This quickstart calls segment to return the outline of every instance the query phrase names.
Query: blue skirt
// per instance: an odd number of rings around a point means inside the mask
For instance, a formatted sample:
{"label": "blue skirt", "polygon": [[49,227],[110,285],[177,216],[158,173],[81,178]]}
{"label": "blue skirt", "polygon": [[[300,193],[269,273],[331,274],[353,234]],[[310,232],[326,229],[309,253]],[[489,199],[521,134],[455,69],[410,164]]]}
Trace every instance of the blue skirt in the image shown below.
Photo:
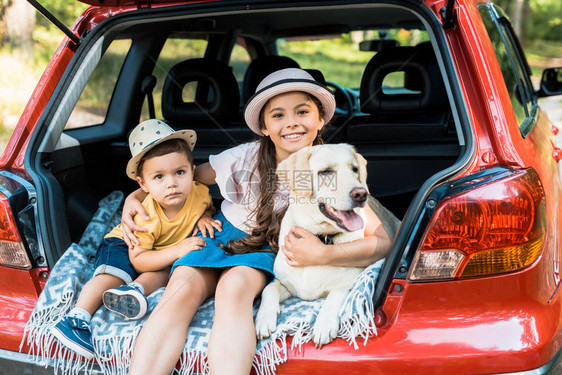
{"label": "blue skirt", "polygon": [[[219,244],[226,245],[229,241],[247,237],[247,234],[235,227],[219,212],[213,218],[222,221],[222,232],[215,230],[214,233],[215,238],[205,237],[200,233],[196,234],[205,240],[206,246],[200,250],[192,251],[175,261],[172,267],[172,273],[177,266],[205,267],[214,268],[227,268],[237,266],[247,266],[265,271],[268,275],[270,280],[274,279],[273,266],[275,258],[275,254],[271,252],[257,252],[232,255],[219,248]],[[264,249],[270,249],[270,246],[264,246]]]}

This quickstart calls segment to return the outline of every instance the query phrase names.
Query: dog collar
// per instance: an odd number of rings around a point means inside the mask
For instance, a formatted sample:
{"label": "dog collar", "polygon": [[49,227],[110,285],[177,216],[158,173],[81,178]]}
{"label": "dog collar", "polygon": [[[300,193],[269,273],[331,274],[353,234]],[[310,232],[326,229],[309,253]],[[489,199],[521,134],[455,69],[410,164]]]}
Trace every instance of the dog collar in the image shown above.
{"label": "dog collar", "polygon": [[334,244],[333,240],[333,236],[334,238],[335,234],[320,234],[316,236],[325,244],[328,245],[332,245]]}

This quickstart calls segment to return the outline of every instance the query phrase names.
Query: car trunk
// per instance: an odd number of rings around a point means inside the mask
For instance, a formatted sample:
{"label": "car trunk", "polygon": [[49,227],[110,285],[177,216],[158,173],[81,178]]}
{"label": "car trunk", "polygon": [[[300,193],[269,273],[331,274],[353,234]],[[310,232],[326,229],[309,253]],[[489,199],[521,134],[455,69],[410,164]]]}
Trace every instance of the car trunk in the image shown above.
{"label": "car trunk", "polygon": [[[173,32],[210,33],[211,39],[235,33],[259,35],[260,26],[267,35],[264,46],[270,43],[276,32],[290,35],[335,32],[348,28],[360,29],[366,25],[385,27],[388,20],[396,24],[416,24],[426,28],[431,40],[418,50],[408,50],[416,63],[401,59],[401,54],[387,55],[382,64],[411,67],[412,77],[418,73],[429,77],[408,86],[417,94],[379,95],[377,91],[361,93],[361,111],[352,116],[338,115],[324,138],[329,143],[350,143],[368,160],[368,184],[371,194],[402,221],[390,255],[379,277],[375,300],[376,308],[384,301],[393,279],[406,279],[407,268],[402,267],[406,258],[411,257],[423,228],[419,224],[425,202],[434,188],[460,171],[466,165],[471,153],[471,139],[466,112],[439,20],[428,8],[416,1],[406,2],[383,2],[371,4],[372,12],[357,9],[351,4],[334,4],[319,6],[300,3],[286,3],[282,9],[271,10],[266,3],[255,2],[253,10],[242,10],[239,2],[215,5],[216,13],[211,13],[203,4],[180,6],[172,10],[147,10],[114,16],[83,37],[82,44],[50,101],[45,115],[40,119],[26,156],[29,173],[37,189],[39,226],[49,267],[52,267],[71,242],[78,242],[98,206],[99,200],[116,189],[128,194],[138,186],[123,173],[130,154],[126,141],[128,132],[137,124],[147,93],[141,90],[142,77],[158,68],[151,57],[136,63],[142,56],[156,56],[167,35]],[[64,129],[85,84],[111,41],[117,39],[131,39],[132,45],[117,82],[104,120],[98,125],[74,129]],[[174,119],[167,121],[174,127],[194,127],[198,133],[198,142],[194,151],[195,164],[207,162],[209,156],[236,144],[252,139],[251,133],[238,117],[219,123],[203,119],[181,121]],[[217,189],[211,188],[215,206],[219,209],[221,197]],[[253,21],[256,25],[245,30]],[[374,70],[369,77],[379,74]]]}

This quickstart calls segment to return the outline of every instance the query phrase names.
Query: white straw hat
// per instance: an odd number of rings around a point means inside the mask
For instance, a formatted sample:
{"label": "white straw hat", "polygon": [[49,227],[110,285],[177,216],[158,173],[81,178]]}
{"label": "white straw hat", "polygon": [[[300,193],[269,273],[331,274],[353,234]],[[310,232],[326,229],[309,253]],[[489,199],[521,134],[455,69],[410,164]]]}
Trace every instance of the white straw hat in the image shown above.
{"label": "white straw hat", "polygon": [[187,129],[176,131],[162,121],[154,119],[150,119],[143,122],[136,126],[129,135],[129,145],[132,156],[127,165],[126,171],[129,178],[135,179],[137,175],[137,167],[140,160],[146,153],[155,146],[165,141],[172,139],[183,139],[188,145],[191,151],[194,148],[197,137],[195,131]]}
{"label": "white straw hat", "polygon": [[304,70],[296,68],[287,68],[272,73],[265,77],[257,87],[255,93],[248,101],[245,107],[244,114],[245,120],[250,129],[260,136],[264,136],[260,128],[259,119],[260,113],[263,107],[267,102],[271,98],[284,93],[298,91],[305,92],[314,96],[321,102],[325,113],[324,120],[327,125],[334,113],[336,105],[334,95],[322,84],[314,79],[309,73]]}

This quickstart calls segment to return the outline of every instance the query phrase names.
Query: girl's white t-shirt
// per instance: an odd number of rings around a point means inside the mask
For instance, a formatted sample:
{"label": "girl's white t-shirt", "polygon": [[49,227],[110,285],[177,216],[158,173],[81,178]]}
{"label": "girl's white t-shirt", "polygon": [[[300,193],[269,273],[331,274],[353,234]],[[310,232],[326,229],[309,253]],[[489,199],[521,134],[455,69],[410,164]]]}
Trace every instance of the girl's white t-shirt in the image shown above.
{"label": "girl's white t-shirt", "polygon": [[[226,150],[219,154],[210,156],[209,161],[216,174],[216,182],[224,199],[221,205],[221,210],[226,219],[237,228],[247,233],[251,233],[251,229],[256,225],[252,213],[256,207],[259,196],[259,187],[260,179],[255,167],[259,145],[257,141],[242,144]],[[288,204],[288,191],[283,185],[276,193],[274,210],[277,212]]]}

